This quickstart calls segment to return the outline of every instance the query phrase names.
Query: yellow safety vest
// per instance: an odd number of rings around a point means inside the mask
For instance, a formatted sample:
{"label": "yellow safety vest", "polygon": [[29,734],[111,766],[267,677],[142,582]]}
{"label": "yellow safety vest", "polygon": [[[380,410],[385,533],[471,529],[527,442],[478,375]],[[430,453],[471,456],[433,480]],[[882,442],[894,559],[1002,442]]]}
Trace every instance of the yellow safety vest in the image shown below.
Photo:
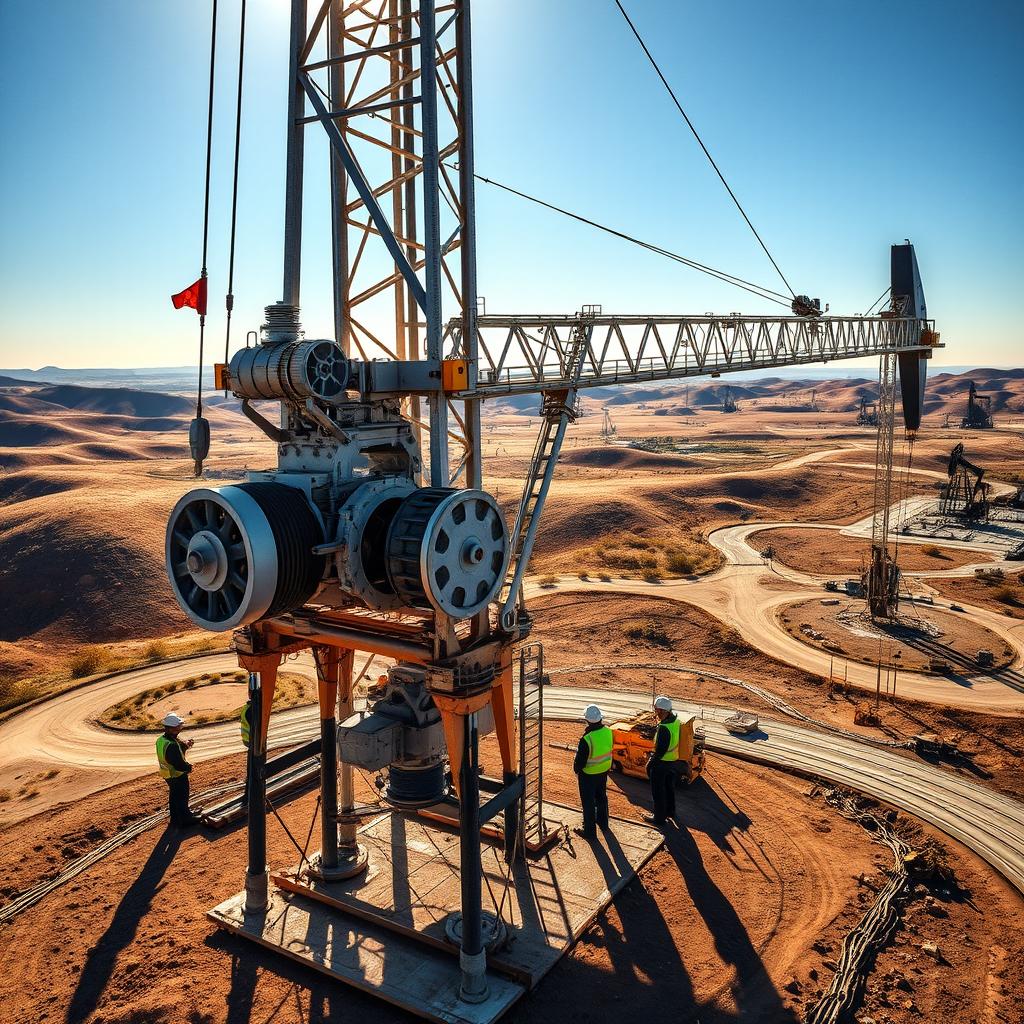
{"label": "yellow safety vest", "polygon": [[250,744],[251,729],[249,720],[250,704],[246,703],[241,709],[240,718],[240,724],[241,738],[244,746],[248,748]]}
{"label": "yellow safety vest", "polygon": [[582,770],[584,774],[592,775],[603,774],[610,770],[612,761],[613,731],[607,727],[603,727],[583,735],[588,747],[589,756]]}
{"label": "yellow safety vest", "polygon": [[173,779],[184,775],[185,773],[175,768],[167,761],[166,752],[169,745],[178,742],[165,735],[160,735],[156,741],[156,749],[159,767],[159,772],[162,778],[167,779]]}
{"label": "yellow safety vest", "polygon": [[660,723],[660,726],[668,730],[670,738],[669,746],[661,760],[668,762],[678,760],[679,756],[680,734],[680,722],[677,716],[671,721],[666,720]]}

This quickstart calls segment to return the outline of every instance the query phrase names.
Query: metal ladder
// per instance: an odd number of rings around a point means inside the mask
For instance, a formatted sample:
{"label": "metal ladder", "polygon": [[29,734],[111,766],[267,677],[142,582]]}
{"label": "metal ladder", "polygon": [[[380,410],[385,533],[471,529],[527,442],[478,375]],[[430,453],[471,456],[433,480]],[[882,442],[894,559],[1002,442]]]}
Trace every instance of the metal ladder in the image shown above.
{"label": "metal ladder", "polygon": [[543,782],[542,761],[543,739],[543,646],[539,643],[532,643],[519,648],[519,686],[518,703],[520,767],[524,780],[520,841],[525,847],[541,845],[547,836],[543,815]]}
{"label": "metal ladder", "polygon": [[569,387],[542,392],[541,427],[512,534],[510,560],[499,600],[502,626],[508,630],[513,626],[515,618],[514,608],[536,536],[536,522],[547,494],[568,423],[574,421],[578,416],[577,387],[592,333],[594,317],[600,313],[600,307],[584,307],[584,311],[578,315],[572,330],[571,341],[562,360],[563,375]]}

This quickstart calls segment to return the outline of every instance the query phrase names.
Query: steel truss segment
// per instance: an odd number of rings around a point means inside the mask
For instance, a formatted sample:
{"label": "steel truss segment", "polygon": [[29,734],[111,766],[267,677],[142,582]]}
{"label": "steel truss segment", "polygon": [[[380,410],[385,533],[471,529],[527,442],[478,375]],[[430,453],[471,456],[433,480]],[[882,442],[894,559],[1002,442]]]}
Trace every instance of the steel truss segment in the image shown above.
{"label": "steel truss segment", "polygon": [[[576,346],[573,330],[580,322],[575,316],[486,316],[476,318],[480,362],[476,386],[462,395],[474,397],[553,390],[569,385],[567,358],[571,350],[582,360],[577,386],[586,387],[697,376],[717,372],[752,370],[912,351],[927,353],[933,347],[921,342],[923,332],[934,328],[933,321],[885,317],[826,317],[818,318],[729,316],[596,316],[587,321],[588,335],[585,346]],[[458,320],[446,327],[444,351],[452,355],[466,353],[466,340]],[[663,344],[666,337],[674,338],[671,347]]]}
{"label": "steel truss segment", "polygon": [[[368,358],[441,359],[444,317],[460,321],[456,352],[470,363],[470,382],[475,382],[478,340],[475,324],[476,283],[473,211],[471,78],[468,45],[470,0],[434,4],[434,0],[314,0],[311,23],[299,47],[298,80],[314,115],[328,134],[340,172],[333,175],[337,211],[334,244],[337,264],[336,327],[339,342]],[[470,434],[478,434],[479,411],[458,416],[453,405],[439,396],[429,398],[430,472],[436,485],[448,483],[445,444],[449,419],[459,436],[451,438],[465,448]],[[467,468],[467,478],[479,475],[479,448],[462,460],[456,445],[453,461]],[[530,339],[511,337],[502,360],[532,345]],[[408,411],[419,422],[419,399],[412,398]],[[322,89],[312,73],[329,76],[329,90]],[[500,351],[502,341],[492,339],[485,358]],[[326,33],[327,53],[314,52]],[[421,445],[427,449],[427,431],[420,430]]]}

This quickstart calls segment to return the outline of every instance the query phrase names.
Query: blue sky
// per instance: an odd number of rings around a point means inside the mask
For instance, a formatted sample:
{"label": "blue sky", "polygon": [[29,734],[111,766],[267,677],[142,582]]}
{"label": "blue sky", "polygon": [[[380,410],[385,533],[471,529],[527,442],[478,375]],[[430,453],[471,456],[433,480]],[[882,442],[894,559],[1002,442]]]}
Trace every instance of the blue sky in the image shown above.
{"label": "blue sky", "polygon": [[[626,5],[691,117],[793,286],[830,302],[834,312],[861,312],[887,284],[889,243],[909,237],[916,243],[930,309],[948,345],[937,364],[1020,365],[1023,339],[1017,307],[1024,275],[1022,141],[1024,5],[1008,2],[787,2],[630,0]],[[188,364],[196,357],[196,317],[172,309],[168,296],[197,277],[201,234],[209,0],[0,0],[0,225],[0,366],[147,366]],[[777,288],[779,283],[610,0],[474,0],[477,171],[714,266]],[[771,311],[753,297],[481,185],[478,189],[479,279],[489,312],[570,312],[590,301],[621,312]],[[260,324],[262,306],[280,297],[287,8],[286,0],[250,0],[234,337]],[[223,0],[210,258],[212,347],[223,345],[237,3]],[[331,333],[325,137],[316,125],[308,128],[303,319],[310,335]]]}

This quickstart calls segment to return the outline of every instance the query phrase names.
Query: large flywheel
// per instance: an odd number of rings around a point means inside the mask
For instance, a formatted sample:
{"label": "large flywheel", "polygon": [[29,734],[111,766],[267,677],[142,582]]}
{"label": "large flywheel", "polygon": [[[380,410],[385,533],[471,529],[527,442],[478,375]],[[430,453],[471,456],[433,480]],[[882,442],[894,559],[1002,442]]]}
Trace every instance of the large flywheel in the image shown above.
{"label": "large flywheel", "polygon": [[494,498],[484,491],[441,488],[422,488],[410,495],[397,510],[387,537],[388,575],[395,590],[411,607],[434,608],[456,619],[468,618],[483,610],[501,588],[508,559],[509,545],[506,521]]}
{"label": "large flywheel", "polygon": [[301,490],[279,484],[261,482],[191,490],[179,500],[171,514],[166,535],[165,554],[168,574],[177,602],[192,621],[206,630],[225,631],[301,606],[316,591],[323,574],[324,559],[313,554],[313,547],[324,542],[319,520]]}

